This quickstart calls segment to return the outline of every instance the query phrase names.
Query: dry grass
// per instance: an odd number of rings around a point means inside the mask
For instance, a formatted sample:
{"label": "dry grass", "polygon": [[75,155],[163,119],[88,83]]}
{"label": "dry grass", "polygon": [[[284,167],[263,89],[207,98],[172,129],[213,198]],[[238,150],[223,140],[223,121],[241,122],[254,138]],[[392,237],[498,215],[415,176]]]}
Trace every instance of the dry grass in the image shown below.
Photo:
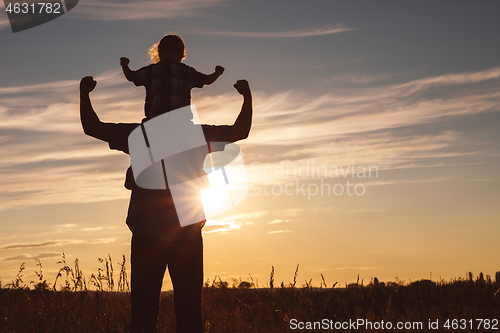
{"label": "dry grass", "polygon": [[[311,287],[311,280],[297,288],[298,265],[293,280],[286,286],[282,281],[279,288],[274,285],[274,266],[270,275],[269,288],[257,288],[250,275],[250,282],[233,279],[231,288],[228,282],[216,277],[212,280],[207,280],[203,293],[203,313],[207,332],[290,332],[290,319],[313,322],[328,319],[335,321],[346,321],[360,319],[381,322],[420,321],[426,324],[429,319],[444,322],[448,319],[500,319],[500,271],[496,274],[495,282],[481,274],[475,279],[470,272],[467,278],[438,283],[427,280],[419,281],[406,285],[402,283],[383,283],[375,279],[365,286],[358,281],[345,288],[328,287],[325,279],[321,275],[321,287]],[[16,279],[0,289],[0,332],[128,332],[130,317],[130,297],[124,257],[121,263],[117,289],[115,289],[113,264],[111,258],[99,259],[102,267],[86,281],[76,260],[73,266],[68,265],[63,254],[60,269],[52,285],[44,279],[41,262],[37,261],[37,280],[27,284],[23,281],[24,263],[20,268]],[[158,332],[175,332],[175,320],[173,308],[173,293],[162,293]],[[450,330],[440,329],[432,332],[450,332]],[[474,332],[482,330],[460,330],[460,332]]]}

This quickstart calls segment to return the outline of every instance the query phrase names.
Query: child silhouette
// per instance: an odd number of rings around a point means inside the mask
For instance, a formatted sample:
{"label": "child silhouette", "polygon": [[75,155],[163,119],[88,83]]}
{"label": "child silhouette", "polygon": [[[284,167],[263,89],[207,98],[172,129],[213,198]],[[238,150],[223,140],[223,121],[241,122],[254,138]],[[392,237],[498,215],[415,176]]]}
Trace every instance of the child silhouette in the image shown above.
{"label": "child silhouette", "polygon": [[156,63],[144,67],[134,71],[129,68],[129,59],[124,57],[120,58],[120,62],[124,74],[128,81],[132,82],[137,86],[145,86],[146,90],[145,111],[145,117],[151,118],[157,115],[183,107],[191,104],[190,99],[191,99],[190,92],[193,87],[201,88],[205,85],[209,85],[215,82],[224,71],[223,66],[216,66],[215,70],[211,75],[204,74],[181,62],[185,57],[185,44],[181,37],[175,34],[167,34],[156,44],[149,49],[150,59]]}

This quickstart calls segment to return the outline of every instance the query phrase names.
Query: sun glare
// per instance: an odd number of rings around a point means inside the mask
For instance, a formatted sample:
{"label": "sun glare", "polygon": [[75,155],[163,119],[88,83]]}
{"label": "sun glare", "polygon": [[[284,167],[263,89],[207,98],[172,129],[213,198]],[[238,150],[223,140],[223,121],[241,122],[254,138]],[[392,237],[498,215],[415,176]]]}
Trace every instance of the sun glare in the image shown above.
{"label": "sun glare", "polygon": [[221,169],[220,169],[208,174],[208,178],[210,182],[211,187],[201,192],[202,201],[205,213],[207,219],[218,215],[232,208],[233,207],[232,200],[230,192],[231,186],[226,183]]}

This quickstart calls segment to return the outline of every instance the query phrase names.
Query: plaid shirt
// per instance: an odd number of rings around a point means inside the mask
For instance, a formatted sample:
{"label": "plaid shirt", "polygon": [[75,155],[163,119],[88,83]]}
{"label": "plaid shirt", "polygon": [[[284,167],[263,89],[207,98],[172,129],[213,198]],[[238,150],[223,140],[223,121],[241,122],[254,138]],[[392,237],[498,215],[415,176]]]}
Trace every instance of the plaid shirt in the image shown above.
{"label": "plaid shirt", "polygon": [[145,111],[146,117],[151,118],[157,115],[183,107],[191,104],[190,101],[191,97],[190,92],[193,87],[201,88],[204,86],[207,75],[199,72],[193,68],[171,58],[167,58],[157,63],[147,66],[133,72],[132,81],[136,86],[145,86],[146,90]]}

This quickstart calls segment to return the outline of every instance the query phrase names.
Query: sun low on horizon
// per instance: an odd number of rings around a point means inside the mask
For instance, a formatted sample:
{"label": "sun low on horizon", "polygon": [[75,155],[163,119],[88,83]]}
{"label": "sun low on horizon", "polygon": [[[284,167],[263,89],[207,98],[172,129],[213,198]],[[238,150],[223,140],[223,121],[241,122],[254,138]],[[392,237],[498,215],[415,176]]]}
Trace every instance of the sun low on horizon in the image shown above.
{"label": "sun low on horizon", "polygon": [[[160,1],[115,3],[96,0],[80,2],[59,18],[14,34],[4,7],[0,14],[0,155],[0,282],[3,287],[15,280],[24,262],[23,281],[28,285],[42,269],[47,282],[54,285],[63,257],[71,268],[77,258],[86,279],[103,267],[98,258],[111,258],[116,273],[124,254],[129,266],[131,233],[126,223],[130,192],[123,186],[130,157],[83,133],[79,113],[79,84],[82,77],[93,76],[98,85],[89,95],[99,119],[108,123],[139,123],[144,117],[145,87],[136,87],[125,78],[120,67],[120,57],[128,57],[133,70],[150,65],[147,51],[167,32],[179,33],[186,45],[186,63],[203,73],[212,73],[219,64],[226,69],[216,82],[191,92],[201,125],[233,125],[242,107],[243,99],[233,86],[237,80],[246,79],[252,91],[253,117],[250,135],[233,146],[235,168],[218,166],[206,171],[211,187],[200,194],[208,217],[204,229],[204,280],[249,281],[260,287],[269,287],[270,277],[287,285],[297,277],[299,284],[342,286],[358,281],[414,281],[425,279],[444,281],[482,273],[493,278],[500,269],[498,237],[500,216],[500,57],[498,3],[436,3],[312,2]],[[172,290],[170,278],[166,273],[162,290]]]}

